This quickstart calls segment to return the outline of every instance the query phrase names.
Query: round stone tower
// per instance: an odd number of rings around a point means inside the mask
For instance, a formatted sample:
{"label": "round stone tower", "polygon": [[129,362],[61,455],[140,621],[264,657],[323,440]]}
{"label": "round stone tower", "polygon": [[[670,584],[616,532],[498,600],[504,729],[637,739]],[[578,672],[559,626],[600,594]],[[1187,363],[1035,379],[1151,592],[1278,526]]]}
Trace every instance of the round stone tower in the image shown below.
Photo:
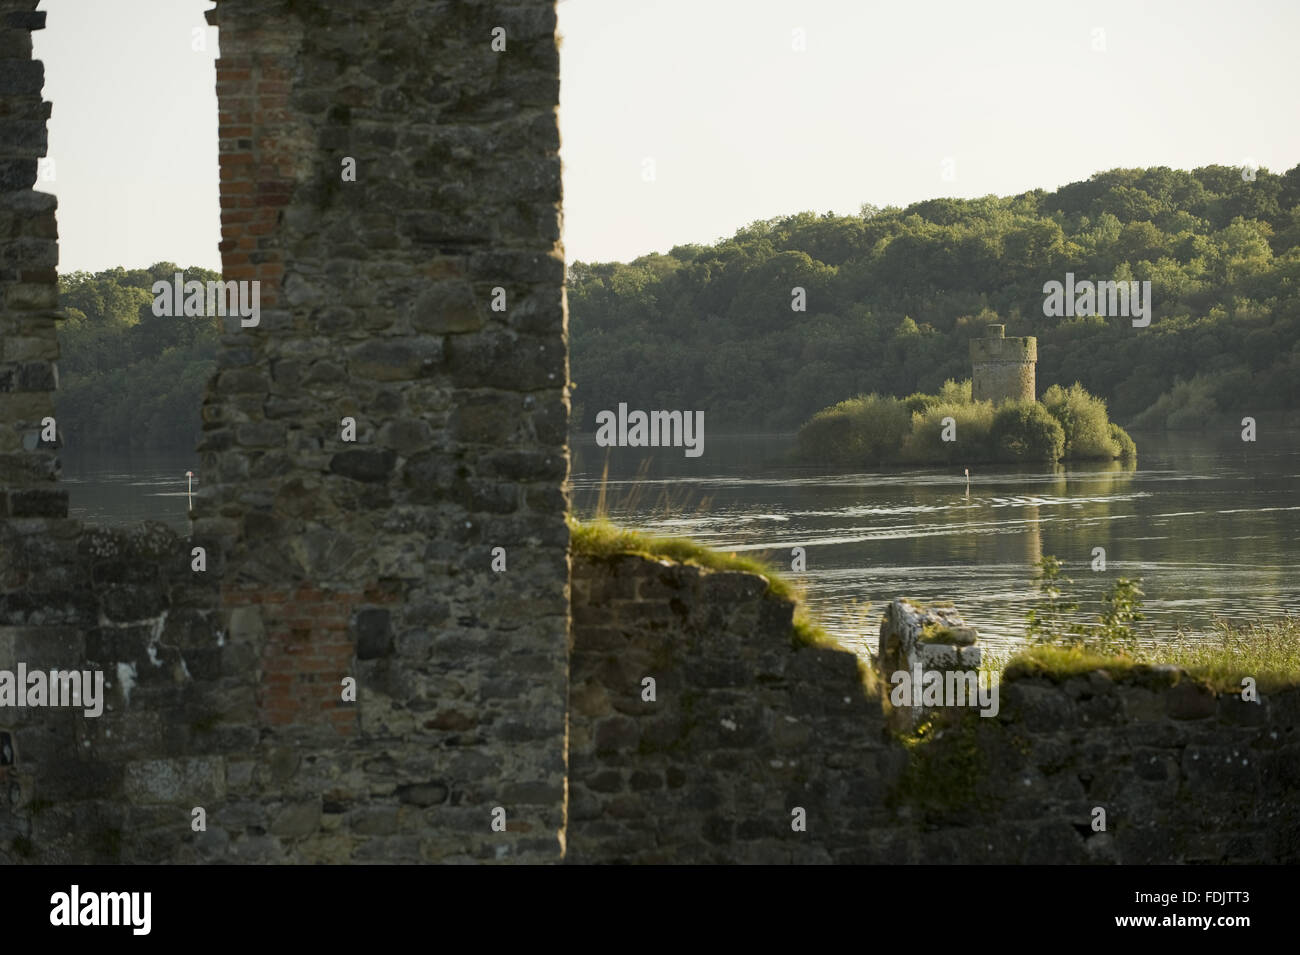
{"label": "round stone tower", "polygon": [[1008,400],[1031,401],[1036,399],[1035,365],[1036,361],[1036,337],[1005,338],[1005,325],[992,324],[987,327],[985,337],[971,340],[970,351],[973,370],[973,398],[977,401],[990,400],[996,405]]}

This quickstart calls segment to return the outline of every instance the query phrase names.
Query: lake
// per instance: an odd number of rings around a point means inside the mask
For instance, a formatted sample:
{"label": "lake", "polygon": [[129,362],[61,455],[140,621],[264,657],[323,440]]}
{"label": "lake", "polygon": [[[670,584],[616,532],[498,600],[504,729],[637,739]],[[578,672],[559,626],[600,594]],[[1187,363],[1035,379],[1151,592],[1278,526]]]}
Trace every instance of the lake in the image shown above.
{"label": "lake", "polygon": [[[1034,562],[1045,553],[1062,559],[1083,621],[1099,613],[1102,595],[1118,575],[1141,579],[1147,620],[1140,625],[1151,639],[1166,638],[1181,628],[1193,639],[1207,637],[1213,616],[1259,620],[1300,611],[1300,431],[1245,444],[1236,437],[1138,433],[1138,467],[1098,463],[1045,468],[979,465],[967,485],[960,468],[882,469],[860,472],[807,469],[782,463],[793,436],[707,436],[703,456],[687,459],[681,449],[597,448],[589,436],[578,437],[573,448],[573,501],[579,516],[592,515],[601,499],[611,519],[657,533],[686,535],[723,551],[756,552],[789,571],[792,547],[805,547],[807,570],[788,575],[803,586],[808,604],[827,630],[858,650],[874,646],[878,615],[893,596],[953,601],[988,646],[1003,652],[1022,640],[1025,614],[1034,602]],[[198,471],[197,455],[163,453],[126,456],[64,456],[64,483],[70,492],[70,514],[87,522],[118,525],[153,518],[187,533],[185,470]],[[1094,548],[1105,550],[1105,571],[1092,571]]]}
{"label": "lake", "polygon": [[[805,547],[807,570],[790,576],[804,585],[807,603],[827,630],[858,650],[875,646],[880,612],[894,596],[953,601],[985,643],[1001,653],[1023,641],[1025,615],[1035,601],[1034,564],[1045,553],[1061,559],[1080,607],[1076,619],[1089,622],[1102,610],[1101,598],[1116,577],[1141,578],[1147,619],[1139,625],[1151,640],[1168,638],[1181,628],[1192,638],[1207,638],[1213,615],[1257,620],[1300,611],[1300,431],[1244,444],[1236,434],[1224,439],[1182,434],[1135,434],[1139,449],[1137,468],[1096,462],[1057,468],[978,465],[967,486],[961,467],[828,472],[779,464],[794,437],[708,437],[703,457],[690,459],[680,449],[598,448],[590,439],[574,447],[574,506],[580,517],[594,513],[604,484],[605,509],[613,520],[661,533],[685,535],[724,551],[763,551],[788,571],[794,546]],[[1092,571],[1093,549],[1105,551],[1105,571]]]}

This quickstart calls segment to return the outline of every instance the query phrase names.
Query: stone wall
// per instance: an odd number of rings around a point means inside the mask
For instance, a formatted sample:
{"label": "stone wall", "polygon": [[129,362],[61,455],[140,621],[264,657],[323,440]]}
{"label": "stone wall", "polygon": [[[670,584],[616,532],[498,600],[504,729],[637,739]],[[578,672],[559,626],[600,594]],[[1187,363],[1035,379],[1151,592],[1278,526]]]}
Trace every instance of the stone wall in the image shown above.
{"label": "stone wall", "polygon": [[[34,0],[0,0],[0,335],[0,665],[103,667],[111,685],[113,712],[97,720],[57,711],[0,712],[0,730],[17,739],[0,771],[0,858],[72,861],[316,861],[559,860],[563,848],[567,607],[567,352],[559,205],[558,62],[552,1],[434,4],[418,0],[221,0],[208,19],[220,28],[219,117],[223,271],[226,281],[260,282],[260,322],[248,328],[231,316],[203,409],[202,465],[192,541],[143,529],[115,536],[67,522],[53,442],[40,442],[39,421],[53,413],[57,252],[53,200],[32,190],[45,142],[41,65],[31,61],[30,31],[44,24]],[[205,809],[206,831],[191,827],[193,808]]]}
{"label": "stone wall", "polygon": [[[849,861],[862,850],[867,832],[879,835],[878,855],[888,858],[890,841],[883,802],[889,781],[900,771],[902,754],[888,746],[879,703],[864,689],[856,656],[848,652],[793,647],[791,602],[765,594],[767,581],[752,574],[702,571],[698,567],[626,555],[609,561],[574,558],[570,712],[570,814],[567,857],[570,862],[788,862]],[[808,834],[791,832],[792,812],[798,806],[808,813]],[[645,678],[654,679],[654,701],[646,700]]]}
{"label": "stone wall", "polygon": [[[1235,695],[1215,696],[1174,668],[1140,670],[1118,682],[1101,672],[1057,682],[1041,676],[1002,683],[997,716],[983,717],[974,709],[948,710],[920,737],[892,735],[878,687],[889,681],[864,678],[852,653],[792,644],[791,603],[767,593],[764,579],[749,574],[714,572],[628,554],[611,559],[574,557],[573,644],[570,696],[570,815],[567,859],[572,862],[944,862],[1053,863],[1300,862],[1300,688],[1247,704]],[[643,699],[643,678],[655,679],[655,701]],[[1107,814],[1105,832],[1092,828],[1097,806]],[[793,829],[799,807],[806,812],[806,831]]]}
{"label": "stone wall", "polygon": [[86,717],[84,708],[0,708],[0,733],[8,738],[8,753],[0,768],[0,861],[108,863],[131,860],[185,860],[217,838],[217,830],[195,834],[187,821],[195,805],[215,812],[239,766],[251,765],[258,740],[256,728],[225,723],[224,715],[237,710],[249,694],[238,648],[222,641],[214,577],[191,571],[190,545],[162,524],[146,524],[128,531],[104,530],[65,520],[11,519],[0,524],[0,670],[15,672],[18,667],[102,672],[105,683],[102,715]]}
{"label": "stone wall", "polygon": [[972,394],[975,401],[993,401],[996,405],[1006,401],[1032,401],[1036,399],[1036,337],[1005,338],[1005,325],[995,324],[987,327],[985,337],[972,340],[970,344],[972,367]]}
{"label": "stone wall", "polygon": [[[1300,698],[1294,689],[1251,705],[1205,693],[1175,673],[1153,672],[1119,684],[1099,673],[1062,684],[1025,679],[1004,687],[998,718],[959,714],[904,742],[889,730],[873,677],[846,651],[795,645],[791,603],[768,594],[764,579],[630,556],[576,560],[569,597],[566,319],[559,234],[558,67],[551,0],[446,4],[409,0],[218,0],[222,242],[225,279],[260,283],[261,321],[248,327],[232,317],[204,405],[201,481],[190,539],[151,524],[113,533],[69,520],[58,478],[55,200],[34,190],[49,111],[29,34],[45,22],[35,0],[0,0],[0,669],[98,669],[108,680],[105,712],[95,719],[76,709],[0,708],[0,862],[703,861],[1296,861],[1300,856]],[[1092,807],[1107,809],[1108,830],[1091,832]]]}

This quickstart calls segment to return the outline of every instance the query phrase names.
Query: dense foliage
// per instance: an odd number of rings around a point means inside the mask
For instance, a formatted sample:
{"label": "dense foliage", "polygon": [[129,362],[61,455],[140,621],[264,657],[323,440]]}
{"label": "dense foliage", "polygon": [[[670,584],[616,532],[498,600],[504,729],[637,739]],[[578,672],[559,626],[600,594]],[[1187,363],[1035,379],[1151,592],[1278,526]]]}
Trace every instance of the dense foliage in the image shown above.
{"label": "dense foliage", "polygon": [[[1265,418],[1271,409],[1300,409],[1300,166],[1280,176],[1261,169],[1250,182],[1235,168],[1217,166],[1186,172],[1166,168],[1113,170],[1056,190],[1003,198],[927,200],[904,209],[864,207],[859,216],[801,214],[752,224],[713,246],[685,245],[629,263],[571,264],[568,282],[576,430],[591,430],[596,412],[617,407],[706,411],[711,430],[794,429],[820,408],[854,394],[904,395],[970,375],[968,341],[992,320],[1006,323],[1008,335],[1038,336],[1039,381],[1077,381],[1104,397],[1116,418],[1141,427],[1201,428],[1221,414]],[[150,286],[178,270],[167,262],[146,269],[67,273],[59,281],[68,319],[62,326],[58,417],[66,438],[81,445],[193,448],[203,387],[213,368],[218,333],[213,319],[152,316]],[[1045,318],[1043,283],[1063,280],[1067,271],[1082,279],[1151,280],[1155,311],[1149,328],[1135,328],[1124,318]],[[806,290],[807,311],[791,310],[794,287]],[[208,281],[216,273],[190,268],[185,277]],[[900,417],[879,427],[910,430],[910,420]],[[1105,441],[1094,432],[1076,440],[1062,418],[1067,440]]]}
{"label": "dense foliage", "polygon": [[1137,452],[1133,441],[1123,429],[1108,420],[1105,402],[1089,394],[1078,382],[1066,389],[1053,385],[1040,401],[1005,402],[996,407],[989,401],[973,402],[970,379],[959,383],[948,380],[936,395],[917,393],[901,399],[874,394],[858,396],[819,411],[799,430],[797,456],[807,463],[851,466],[996,462],[1056,462],[1062,460],[1133,460]]}
{"label": "dense foliage", "polygon": [[221,278],[218,273],[193,267],[184,270],[170,263],[158,263],[147,269],[126,270],[118,268],[98,273],[74,272],[60,276],[61,303],[68,317],[60,324],[60,379],[55,411],[64,440],[73,448],[195,448],[200,430],[200,409],[204,388],[215,366],[220,318],[154,317],[152,284],[160,279],[171,282],[175,273],[184,272],[185,278],[205,282]]}
{"label": "dense foliage", "polygon": [[[703,409],[715,429],[783,429],[796,427],[818,409],[854,394],[902,395],[970,375],[968,340],[992,320],[1006,323],[1008,336],[1037,336],[1039,381],[1079,381],[1094,394],[1104,395],[1118,420],[1147,427],[1199,428],[1223,414],[1234,417],[1300,407],[1300,165],[1281,176],[1259,169],[1252,180],[1237,168],[1214,166],[1187,172],[1164,168],[1113,170],[1050,192],[1036,190],[1016,197],[927,200],[902,209],[864,207],[860,216],[802,214],[754,223],[712,246],[684,245],[628,263],[573,263],[568,274],[576,428],[591,429],[597,412],[625,401],[633,408]],[[1154,305],[1150,327],[1134,328],[1128,318],[1048,318],[1043,315],[1044,282],[1063,282],[1068,271],[1081,280],[1150,280]],[[792,311],[794,287],[806,289],[807,311]],[[1075,440],[1106,440],[1094,433]]]}

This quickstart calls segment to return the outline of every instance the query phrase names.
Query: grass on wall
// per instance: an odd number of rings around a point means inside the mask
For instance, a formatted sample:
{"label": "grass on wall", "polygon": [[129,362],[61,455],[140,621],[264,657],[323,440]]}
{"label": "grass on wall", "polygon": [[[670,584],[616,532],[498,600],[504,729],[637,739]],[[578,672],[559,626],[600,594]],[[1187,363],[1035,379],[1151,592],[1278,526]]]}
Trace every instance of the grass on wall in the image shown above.
{"label": "grass on wall", "polygon": [[1300,685],[1300,618],[1286,617],[1271,621],[1234,624],[1222,619],[1214,620],[1215,641],[1190,642],[1180,639],[1122,654],[1103,655],[1078,647],[1037,646],[1024,650],[1007,661],[1003,676],[1004,680],[1028,676],[1044,676],[1058,681],[1104,668],[1113,678],[1139,681],[1173,682],[1150,668],[1161,663],[1179,666],[1194,680],[1219,693],[1240,693],[1244,677],[1252,677],[1261,693]]}
{"label": "grass on wall", "polygon": [[571,551],[574,555],[598,558],[607,558],[625,554],[632,554],[655,558],[664,558],[714,571],[744,572],[759,575],[767,581],[767,594],[793,602],[795,606],[792,638],[796,645],[839,648],[838,642],[811,618],[796,586],[768,564],[758,559],[718,551],[686,538],[676,537],[657,537],[616,525],[603,518],[582,522],[570,516]]}

